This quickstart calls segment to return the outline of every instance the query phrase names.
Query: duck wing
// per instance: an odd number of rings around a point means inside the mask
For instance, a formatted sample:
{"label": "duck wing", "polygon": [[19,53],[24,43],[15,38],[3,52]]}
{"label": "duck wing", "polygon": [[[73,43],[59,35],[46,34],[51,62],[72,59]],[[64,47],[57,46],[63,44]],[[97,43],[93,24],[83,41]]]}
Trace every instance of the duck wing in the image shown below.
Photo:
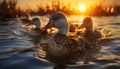
{"label": "duck wing", "polygon": [[113,35],[110,30],[107,30],[103,28],[99,28],[95,29],[95,31],[96,37],[97,35],[101,43],[110,41],[111,39],[112,34]]}
{"label": "duck wing", "polygon": [[76,41],[75,43],[75,40],[72,40],[67,37],[67,36],[60,34],[55,34],[55,35],[51,37],[48,39],[44,39],[44,44],[43,42],[42,44],[43,41],[41,42],[40,43],[41,46],[47,49],[44,50],[46,51],[48,55],[59,57],[66,57],[75,55],[75,53],[77,50],[78,45]]}

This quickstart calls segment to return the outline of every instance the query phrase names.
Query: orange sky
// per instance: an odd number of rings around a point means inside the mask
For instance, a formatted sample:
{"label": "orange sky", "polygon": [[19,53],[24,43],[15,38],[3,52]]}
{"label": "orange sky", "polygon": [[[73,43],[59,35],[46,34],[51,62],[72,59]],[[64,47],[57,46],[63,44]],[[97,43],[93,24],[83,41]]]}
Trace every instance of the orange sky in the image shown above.
{"label": "orange sky", "polygon": [[[79,5],[80,4],[85,4],[86,6],[93,5],[97,3],[100,3],[100,1],[104,2],[101,4],[106,5],[110,5],[114,4],[115,1],[118,5],[118,2],[120,5],[120,0],[61,0],[59,0],[63,2],[64,1],[65,3],[69,3],[73,5],[75,7]],[[37,4],[38,6],[39,4],[44,7],[45,5],[51,3],[52,0],[18,0],[18,5],[23,9],[30,8],[34,10],[38,9],[37,8]],[[53,0],[55,1],[57,0]]]}

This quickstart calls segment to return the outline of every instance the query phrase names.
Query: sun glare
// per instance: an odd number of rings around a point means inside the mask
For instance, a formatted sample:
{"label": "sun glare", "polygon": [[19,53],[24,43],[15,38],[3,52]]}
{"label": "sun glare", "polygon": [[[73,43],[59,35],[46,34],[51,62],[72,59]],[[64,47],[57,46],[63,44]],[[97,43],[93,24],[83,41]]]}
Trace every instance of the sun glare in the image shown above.
{"label": "sun glare", "polygon": [[84,12],[86,11],[86,6],[84,5],[79,5],[78,7],[79,11]]}

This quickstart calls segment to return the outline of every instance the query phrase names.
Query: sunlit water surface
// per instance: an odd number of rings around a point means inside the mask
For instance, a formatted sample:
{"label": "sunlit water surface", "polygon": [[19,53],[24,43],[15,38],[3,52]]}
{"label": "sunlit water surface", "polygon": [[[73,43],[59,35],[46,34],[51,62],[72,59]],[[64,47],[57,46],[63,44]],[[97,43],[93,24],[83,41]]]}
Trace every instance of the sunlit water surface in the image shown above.
{"label": "sunlit water surface", "polygon": [[[34,55],[34,50],[32,49],[34,45],[30,38],[25,34],[21,32],[21,26],[22,24],[19,19],[14,19],[11,21],[4,22],[0,22],[1,26],[0,24],[0,69],[120,69],[120,16],[111,16],[107,17],[103,16],[104,17],[92,17],[94,25],[95,26],[99,28],[103,28],[107,30],[111,30],[112,34],[113,34],[112,39],[111,41],[103,42],[102,45],[102,50],[96,55],[97,59],[93,61],[89,63],[91,64],[82,64],[78,62],[78,64],[63,66],[59,65],[55,65],[54,63],[42,60],[36,59]],[[84,17],[85,16],[71,16],[67,18],[69,19],[68,20],[74,23],[81,23]],[[43,23],[43,27],[47,22],[48,20],[48,18],[44,17],[40,17]]]}

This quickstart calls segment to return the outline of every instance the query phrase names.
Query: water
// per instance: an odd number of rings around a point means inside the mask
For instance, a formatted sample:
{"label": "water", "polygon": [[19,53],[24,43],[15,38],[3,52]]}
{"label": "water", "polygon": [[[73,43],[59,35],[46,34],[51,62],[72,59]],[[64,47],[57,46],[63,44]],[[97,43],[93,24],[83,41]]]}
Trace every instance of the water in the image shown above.
{"label": "water", "polygon": [[[103,29],[111,30],[112,34],[113,34],[112,39],[111,41],[107,41],[102,43],[102,49],[98,54],[96,60],[94,60],[88,64],[81,64],[81,62],[77,62],[79,63],[75,65],[69,65],[65,66],[61,65],[57,65],[51,62],[46,61],[41,59],[41,60],[35,58],[34,56],[34,52],[33,47],[34,45],[32,41],[30,41],[31,39],[21,32],[21,22],[17,19],[10,21],[6,22],[5,21],[3,25],[0,25],[0,69],[120,69],[120,36],[119,37],[120,33],[120,16],[112,16],[108,17],[102,16],[104,17],[92,17],[95,26],[96,26],[100,28],[105,28]],[[71,16],[67,19],[70,21],[77,22],[81,22],[84,17],[80,16]],[[48,18],[39,17],[42,19],[43,24],[44,26],[46,22],[47,24]]]}

